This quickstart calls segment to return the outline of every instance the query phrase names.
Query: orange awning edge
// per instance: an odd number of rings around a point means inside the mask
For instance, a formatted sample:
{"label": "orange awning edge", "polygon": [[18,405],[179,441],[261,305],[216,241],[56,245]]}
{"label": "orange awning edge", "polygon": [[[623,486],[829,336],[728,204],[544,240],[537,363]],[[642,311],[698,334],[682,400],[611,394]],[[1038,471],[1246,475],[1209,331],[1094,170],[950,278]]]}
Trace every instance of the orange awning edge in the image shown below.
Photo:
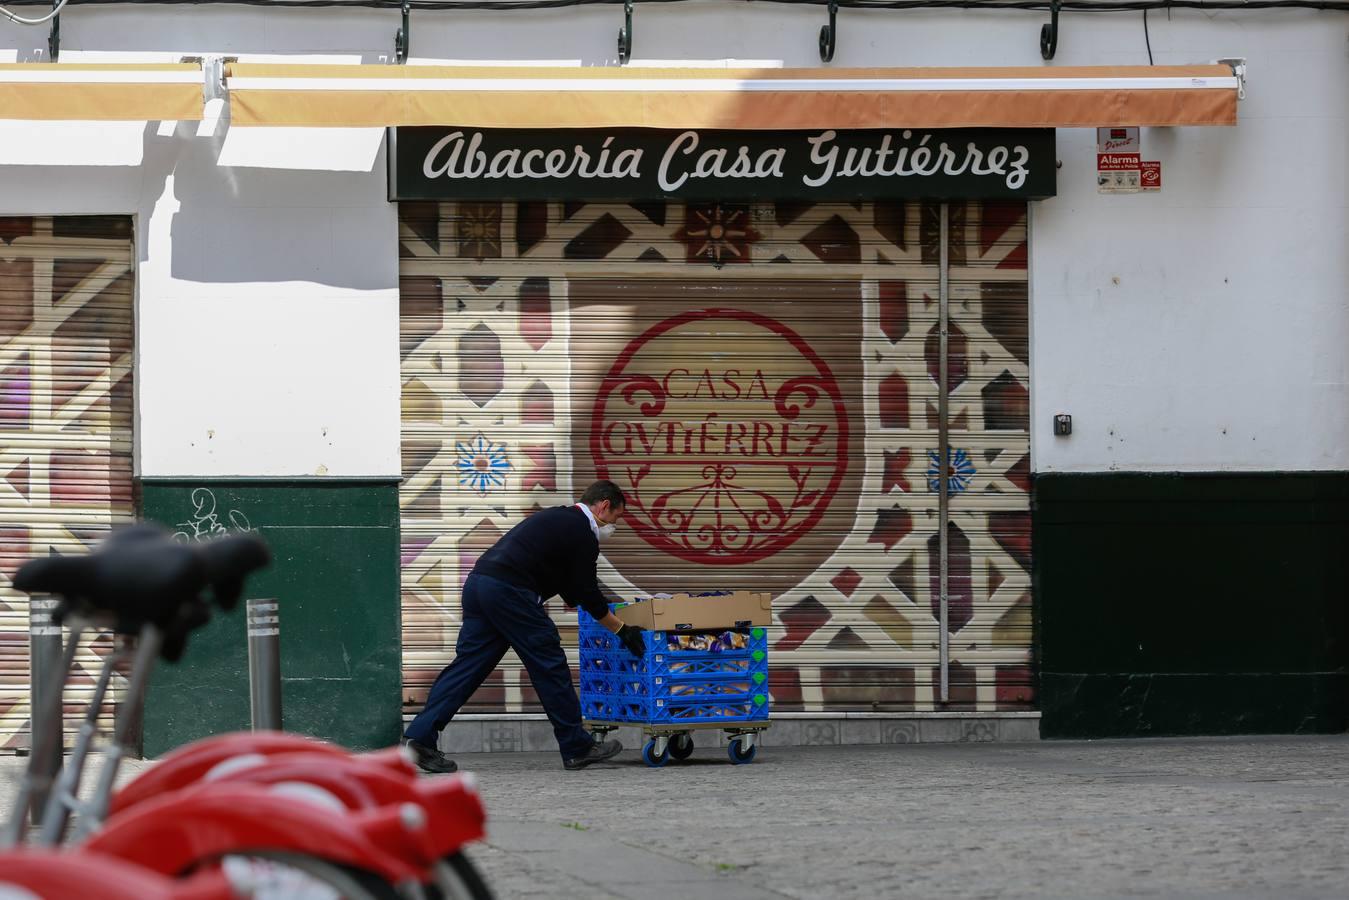
{"label": "orange awning edge", "polygon": [[489,128],[562,128],[617,127],[750,129],[813,129],[1235,125],[1238,81],[1228,66],[918,69],[685,69],[280,65],[232,64],[227,71],[232,123],[238,125],[378,127],[402,125],[452,125]]}

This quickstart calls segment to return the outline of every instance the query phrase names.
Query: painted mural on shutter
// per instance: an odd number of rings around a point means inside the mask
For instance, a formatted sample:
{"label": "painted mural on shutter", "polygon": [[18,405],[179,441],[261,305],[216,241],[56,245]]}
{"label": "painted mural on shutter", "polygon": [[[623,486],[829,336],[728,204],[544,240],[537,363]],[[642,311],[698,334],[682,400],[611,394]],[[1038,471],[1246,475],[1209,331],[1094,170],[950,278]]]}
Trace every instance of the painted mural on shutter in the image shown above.
{"label": "painted mural on shutter", "polygon": [[[133,264],[130,218],[123,217],[0,217],[0,748],[29,746],[28,598],[9,587],[15,569],[31,557],[88,552],[114,525],[133,520],[132,466]],[[66,696],[67,740],[77,724],[78,705],[87,697],[111,644],[106,634],[82,642]],[[122,678],[114,677],[105,726],[123,689]]]}
{"label": "painted mural on shutter", "polygon": [[[404,203],[400,209],[404,482],[401,499],[405,703],[413,711],[454,650],[461,584],[480,552],[533,509],[570,502],[596,476],[614,479],[630,494],[629,516],[602,549],[600,580],[616,598],[684,588],[769,587],[775,593],[772,684],[775,711],[906,711],[938,709],[938,477],[950,479],[952,702],[980,710],[1032,708],[1030,673],[1025,203],[951,204],[951,460],[942,468],[937,457],[939,218],[932,203],[656,203]],[[510,653],[465,712],[519,712],[538,708],[519,661]],[[575,618],[554,598],[549,605],[569,648],[575,645]]]}
{"label": "painted mural on shutter", "polygon": [[[1034,701],[1027,647],[1031,647],[1030,530],[1029,364],[1026,206],[1022,204],[949,204],[949,324],[948,328],[949,450],[944,473],[950,498],[948,585],[951,656],[948,709],[1027,709]],[[924,254],[937,259],[938,208],[930,203],[923,207]],[[928,452],[924,475],[929,493],[936,494],[943,472],[937,452]],[[939,335],[925,336],[927,371],[933,384],[937,384]],[[939,542],[930,540],[927,551],[935,560]],[[924,411],[935,426],[935,408]]]}

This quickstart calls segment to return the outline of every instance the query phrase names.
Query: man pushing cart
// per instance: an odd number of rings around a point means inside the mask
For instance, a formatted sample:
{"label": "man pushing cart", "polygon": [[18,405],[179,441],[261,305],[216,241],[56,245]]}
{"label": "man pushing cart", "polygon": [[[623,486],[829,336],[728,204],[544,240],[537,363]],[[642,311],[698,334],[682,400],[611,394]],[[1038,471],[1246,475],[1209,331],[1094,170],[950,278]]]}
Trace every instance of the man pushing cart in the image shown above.
{"label": "man pushing cart", "polygon": [[[653,767],[691,755],[694,729],[719,728],[728,733],[731,759],[740,764],[754,759],[757,737],[768,724],[767,627],[771,619],[771,596],[747,592],[661,598],[610,609],[599,588],[595,570],[600,541],[609,536],[625,512],[626,498],[613,481],[598,481],[588,487],[576,505],[540,510],[517,525],[478,559],[463,588],[463,613],[454,660],[436,677],[423,710],[405,730],[406,742],[423,771],[448,774],[458,766],[438,749],[438,736],[511,648],[520,656],[554,728],[565,769],[574,770],[612,759],[623,747],[606,737],[621,724],[639,724],[649,738],[642,756]],[[579,611],[581,646],[581,704],[575,690],[556,626],[544,608],[544,600],[556,594]]]}

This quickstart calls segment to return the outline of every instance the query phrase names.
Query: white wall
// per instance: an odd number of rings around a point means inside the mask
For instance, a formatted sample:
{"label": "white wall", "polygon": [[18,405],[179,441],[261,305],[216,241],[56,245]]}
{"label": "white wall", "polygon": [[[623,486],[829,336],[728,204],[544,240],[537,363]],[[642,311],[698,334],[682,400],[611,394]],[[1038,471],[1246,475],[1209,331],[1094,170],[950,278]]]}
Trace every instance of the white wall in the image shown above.
{"label": "white wall", "polygon": [[167,138],[149,131],[141,167],[0,167],[0,209],[14,214],[131,213],[137,217],[137,422],[139,473],[145,475],[394,475],[398,473],[398,344],[396,220],[380,175],[217,167],[220,140],[195,137],[196,125],[182,124]]}
{"label": "white wall", "polygon": [[[1059,195],[1033,210],[1032,268],[1034,460],[1038,471],[1349,469],[1349,398],[1345,391],[1349,320],[1349,15],[1311,12],[1177,13],[1148,17],[1156,63],[1202,63],[1223,55],[1249,58],[1250,88],[1237,129],[1155,129],[1144,132],[1144,155],[1163,162],[1164,190],[1157,195],[1101,196],[1094,182],[1093,133],[1060,131]],[[126,166],[125,142],[89,145],[87,166],[0,165],[0,212],[124,212],[138,215],[141,472],[146,475],[378,475],[398,472],[397,275],[395,208],[384,200],[384,174],[369,133],[325,134],[311,165],[343,172],[219,165],[227,123],[142,133],[144,164]],[[372,62],[388,60],[397,12],[148,6],[76,8],[62,16],[63,59],[158,59],[201,53]],[[637,8],[634,63],[819,65],[816,42],[823,10],[760,4],[681,3]],[[1038,31],[1047,14],[844,10],[834,65],[1040,65]],[[611,65],[622,8],[605,6],[522,13],[414,12],[412,61],[481,60]],[[1057,65],[1147,63],[1141,14],[1064,14]],[[4,26],[0,38],[11,59],[39,59],[47,30]],[[1049,419],[1058,411],[1074,415],[1074,436],[1052,438]],[[33,141],[71,159],[68,141],[34,131]],[[21,152],[0,142],[0,161],[34,162],[31,143]],[[259,156],[229,139],[224,160]]]}
{"label": "white wall", "polygon": [[[1168,28],[1164,16],[1152,22],[1153,49],[1158,63],[1243,55],[1249,59],[1249,89],[1235,129],[1144,129],[1143,156],[1163,161],[1163,190],[1160,194],[1100,195],[1093,184],[1094,136],[1085,130],[1059,132],[1059,197],[1035,206],[1032,223],[1034,460],[1038,471],[1145,470],[1341,470],[1349,468],[1349,394],[1346,390],[1349,316],[1349,16],[1280,16],[1222,22],[1178,15]],[[1074,435],[1054,438],[1049,424],[1057,411],[1073,414]],[[1117,39],[1129,46],[1139,23],[1132,16]]]}
{"label": "white wall", "polygon": [[[357,158],[365,171],[310,171],[219,165],[228,129],[220,122],[138,125],[137,153],[128,153],[123,125],[110,143],[100,125],[53,126],[7,123],[1,134],[27,140],[0,144],[0,162],[85,161],[86,165],[0,165],[0,211],[19,214],[124,213],[137,217],[137,468],[144,476],[395,476],[400,472],[396,208],[387,202],[379,135],[344,133],[312,157],[320,167],[350,167]],[[170,59],[212,46],[181,30],[169,39],[160,32],[192,20],[191,11],[154,7],[63,14],[63,62],[88,58],[87,48],[145,48]],[[241,6],[206,23],[223,35],[259,31]],[[20,36],[44,44],[47,31],[33,28]],[[15,30],[11,25],[0,40],[14,47]],[[257,160],[258,147],[233,155]],[[163,48],[176,42],[181,51],[165,54]]]}

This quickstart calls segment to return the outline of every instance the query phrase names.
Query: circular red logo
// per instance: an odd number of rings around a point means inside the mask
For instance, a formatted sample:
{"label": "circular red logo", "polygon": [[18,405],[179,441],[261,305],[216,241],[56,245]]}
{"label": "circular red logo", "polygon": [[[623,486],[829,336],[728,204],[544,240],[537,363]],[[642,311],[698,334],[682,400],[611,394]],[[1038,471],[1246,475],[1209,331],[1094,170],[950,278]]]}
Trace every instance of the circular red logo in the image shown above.
{"label": "circular red logo", "polygon": [[849,422],[842,394],[829,368],[799,335],[778,321],[742,310],[708,309],[683,313],[654,325],[627,345],[602,381],[593,408],[590,441],[598,477],[618,481],[629,497],[626,523],[651,546],[682,559],[704,564],[737,565],[770,557],[795,543],[819,521],[847,471]]}

